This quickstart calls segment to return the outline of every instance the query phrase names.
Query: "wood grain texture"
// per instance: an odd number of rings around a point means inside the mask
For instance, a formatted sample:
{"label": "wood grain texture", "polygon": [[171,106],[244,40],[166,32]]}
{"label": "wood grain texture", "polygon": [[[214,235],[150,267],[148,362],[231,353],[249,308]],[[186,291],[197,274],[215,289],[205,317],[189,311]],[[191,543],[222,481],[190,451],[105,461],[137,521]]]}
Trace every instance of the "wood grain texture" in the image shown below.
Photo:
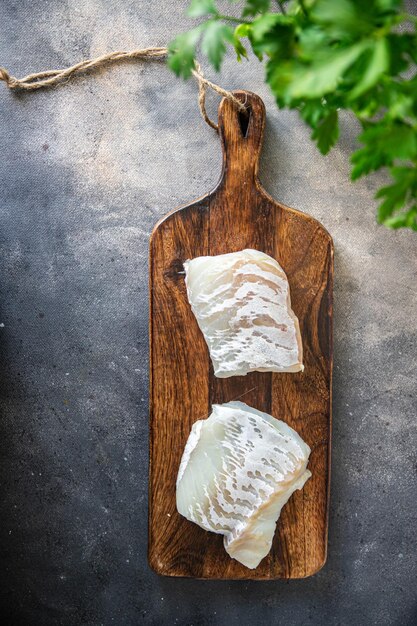
{"label": "wood grain texture", "polygon": [[[258,179],[258,165],[266,113],[262,100],[253,93],[239,91],[234,94],[248,104],[250,114],[246,137],[234,106],[224,99],[219,106],[219,127],[223,150],[223,166],[220,180],[215,190],[192,204],[175,210],[159,222],[153,231],[150,246],[150,449],[149,510],[149,564],[159,574],[202,578],[249,579],[298,578],[309,576],[320,569],[326,560],[330,470],[332,345],[332,304],[333,242],[327,231],[312,217],[278,203],[263,190]],[[193,422],[209,416],[213,404],[237,399],[285,421],[297,431],[312,449],[309,465],[313,475],[302,491],[296,491],[283,510],[277,528],[271,552],[255,570],[250,570],[229,557],[224,550],[222,536],[207,532],[177,514],[175,502],[175,483],[181,456]],[[293,308],[299,319],[303,343],[305,371],[297,374],[251,373],[244,377],[218,379],[214,377],[207,347],[187,300],[182,263],[188,258],[238,251],[246,248],[258,249],[276,258],[286,272],[289,281]]]}

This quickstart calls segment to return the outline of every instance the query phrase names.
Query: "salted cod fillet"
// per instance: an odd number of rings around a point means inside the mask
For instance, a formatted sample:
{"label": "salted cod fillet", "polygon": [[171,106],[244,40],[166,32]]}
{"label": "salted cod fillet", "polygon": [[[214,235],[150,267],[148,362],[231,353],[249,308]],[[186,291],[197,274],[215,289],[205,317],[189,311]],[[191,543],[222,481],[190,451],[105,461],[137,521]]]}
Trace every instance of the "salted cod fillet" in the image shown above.
{"label": "salted cod fillet", "polygon": [[270,550],[277,522],[282,508],[295,490],[301,489],[312,473],[306,468],[310,452],[310,448],[293,429],[286,424],[241,402],[230,402],[222,405],[213,405],[211,417],[194,423],[183,453],[176,484],[176,500],[178,512],[189,520],[210,531],[224,535],[224,548],[229,555],[250,569],[256,568]]}
{"label": "salted cod fillet", "polygon": [[239,252],[210,256],[197,257],[184,263],[186,288],[191,307],[208,346],[216,377],[223,378],[246,374],[251,371],[296,372],[303,370],[302,344],[298,320],[291,308],[289,284],[284,271],[276,260],[264,253],[256,250],[246,249]]}

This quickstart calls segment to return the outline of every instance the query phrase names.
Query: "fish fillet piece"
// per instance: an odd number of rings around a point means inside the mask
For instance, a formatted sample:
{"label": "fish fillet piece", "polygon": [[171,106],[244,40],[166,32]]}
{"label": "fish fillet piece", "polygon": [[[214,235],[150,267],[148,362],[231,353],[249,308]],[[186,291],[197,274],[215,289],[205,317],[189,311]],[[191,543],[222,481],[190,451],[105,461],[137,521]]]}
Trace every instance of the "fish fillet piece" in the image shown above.
{"label": "fish fillet piece", "polygon": [[266,254],[256,250],[246,249],[239,252],[210,256],[197,257],[184,263],[186,288],[191,307],[208,346],[216,377],[223,378],[246,374],[252,371],[295,372],[304,370],[302,362],[302,344],[298,320],[291,308],[289,284],[285,273],[277,261]]}
{"label": "fish fillet piece", "polygon": [[241,402],[230,402],[222,405],[213,405],[211,417],[194,423],[183,453],[177,478],[176,495],[177,509],[180,514],[206,530],[224,535],[224,548],[229,555],[250,569],[256,568],[270,550],[277,522],[282,508],[295,490],[301,489],[312,473],[306,469],[311,449],[293,429],[286,424]]}

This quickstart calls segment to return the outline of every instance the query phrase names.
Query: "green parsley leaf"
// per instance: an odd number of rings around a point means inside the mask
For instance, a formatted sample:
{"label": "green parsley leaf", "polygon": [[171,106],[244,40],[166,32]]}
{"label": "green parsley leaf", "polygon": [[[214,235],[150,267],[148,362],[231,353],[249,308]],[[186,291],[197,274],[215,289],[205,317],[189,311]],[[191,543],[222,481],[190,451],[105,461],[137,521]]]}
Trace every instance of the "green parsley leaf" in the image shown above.
{"label": "green parsley leaf", "polygon": [[246,0],[244,10],[243,8],[242,15],[243,17],[254,16],[259,13],[263,13],[267,12],[270,6],[270,0]]}
{"label": "green parsley leaf", "polygon": [[248,37],[250,36],[251,26],[247,24],[239,24],[235,29],[233,35],[233,43],[235,51],[237,56],[237,60],[241,61],[242,57],[247,58],[247,51],[245,47],[241,42],[241,38]]}
{"label": "green parsley leaf", "polygon": [[366,69],[354,88],[350,94],[350,99],[352,100],[356,98],[373,87],[388,69],[389,61],[387,41],[382,38],[376,41],[369,53],[370,57],[367,61]]}
{"label": "green parsley leaf", "polygon": [[169,44],[168,51],[168,66],[174,71],[176,75],[185,78],[191,76],[192,69],[194,68],[196,48],[198,42],[200,38],[202,28],[201,25],[185,33],[179,35]]}
{"label": "green parsley leaf", "polygon": [[[417,15],[406,13],[401,0],[296,0],[271,2],[267,0],[240,0],[242,18],[218,12],[216,0],[191,0],[189,15],[203,19],[203,23],[189,32],[178,36],[169,47],[168,63],[177,75],[187,78],[192,73],[196,51],[201,40],[201,49],[217,71],[221,67],[228,42],[233,45],[238,61],[246,57],[249,44],[260,61],[265,60],[266,80],[279,107],[296,109],[312,130],[311,136],[321,153],[326,154],[339,138],[338,110],[351,111],[362,125],[363,131],[359,137],[362,146],[351,155],[353,180],[385,167],[389,168],[394,181],[380,191],[379,222],[391,228],[408,227],[416,230],[417,182]],[[234,31],[229,25],[238,23]]]}
{"label": "green parsley leaf", "polygon": [[315,100],[311,100],[304,102],[299,107],[299,112],[302,118],[310,127],[315,128],[321,120],[325,117],[327,113],[327,109],[320,98]]}
{"label": "green parsley leaf", "polygon": [[295,29],[292,19],[284,15],[278,14],[265,14],[255,19],[252,24],[250,38],[254,52],[259,57],[265,54],[271,57],[277,57],[281,60],[285,58],[289,58],[295,44]]}
{"label": "green parsley leaf", "polygon": [[384,200],[378,208],[378,222],[383,223],[394,213],[404,206],[410,198],[415,197],[417,182],[417,171],[415,168],[397,167],[391,169],[391,173],[395,181],[392,185],[387,186],[380,189],[375,196],[377,198],[384,198]]}
{"label": "green parsley leaf", "polygon": [[337,142],[339,136],[338,113],[336,109],[328,113],[317,125],[311,136],[312,139],[317,141],[317,145],[320,151],[323,155],[327,154],[333,145]]}
{"label": "green parsley leaf", "polygon": [[196,18],[211,15],[216,15],[218,12],[214,0],[191,0],[191,3],[187,11],[188,16]]}
{"label": "green parsley leaf", "polygon": [[415,130],[411,127],[401,122],[387,123],[384,119],[380,122],[371,125],[359,136],[359,140],[366,145],[354,153],[350,159],[354,166],[351,175],[352,180],[355,180],[361,176],[377,169],[383,166],[389,166],[393,164],[396,159],[404,160],[413,159],[417,156],[417,135]]}
{"label": "green parsley leaf", "polygon": [[222,60],[226,51],[226,42],[234,43],[234,36],[233,31],[231,28],[220,21],[216,20],[207,23],[207,26],[202,41],[202,50],[204,54],[206,54],[216,71],[219,71]]}
{"label": "green parsley leaf", "polygon": [[[310,99],[323,96],[336,89],[342,80],[345,72],[360,56],[369,46],[369,41],[363,41],[332,54],[307,66],[296,64],[291,68],[292,76],[292,80],[285,89],[287,100],[306,98]],[[276,79],[279,83],[280,69],[278,66]]]}
{"label": "green parsley leaf", "polygon": [[417,205],[415,205],[407,211],[403,212],[387,218],[383,220],[383,225],[393,229],[404,228],[402,227],[410,228],[415,231],[417,231]]}

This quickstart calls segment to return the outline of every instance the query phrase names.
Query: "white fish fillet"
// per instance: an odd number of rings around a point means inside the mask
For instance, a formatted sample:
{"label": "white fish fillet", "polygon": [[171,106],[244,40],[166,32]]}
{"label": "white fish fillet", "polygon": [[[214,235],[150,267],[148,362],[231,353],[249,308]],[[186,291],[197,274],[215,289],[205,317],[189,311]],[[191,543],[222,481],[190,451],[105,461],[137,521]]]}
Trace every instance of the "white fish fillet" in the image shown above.
{"label": "white fish fillet", "polygon": [[254,250],[248,249],[238,252],[214,256],[197,257],[184,263],[188,300],[209,348],[215,376],[222,378],[246,374],[252,371],[295,372],[304,370],[302,362],[302,344],[298,320],[291,308],[290,293],[287,276],[276,260],[264,253]]}
{"label": "white fish fillet", "polygon": [[311,449],[291,427],[267,414],[256,410],[241,402],[230,402],[222,405],[213,405],[213,411],[209,418],[194,423],[183,454],[178,474],[176,497],[178,512],[189,520],[210,531],[224,535],[224,546],[230,556],[249,568],[254,569],[270,550],[277,522],[282,508],[295,490],[302,488],[312,473],[306,469]]}

